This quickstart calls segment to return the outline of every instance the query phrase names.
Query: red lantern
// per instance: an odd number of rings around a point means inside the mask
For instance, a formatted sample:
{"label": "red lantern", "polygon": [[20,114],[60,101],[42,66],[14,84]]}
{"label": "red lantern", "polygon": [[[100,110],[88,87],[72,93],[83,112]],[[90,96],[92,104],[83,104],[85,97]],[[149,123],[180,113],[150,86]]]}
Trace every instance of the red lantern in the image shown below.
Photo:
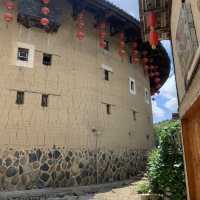
{"label": "red lantern", "polygon": [[159,40],[158,33],[155,31],[150,31],[149,40],[149,42],[152,47],[152,49],[155,49],[157,46],[159,42]]}
{"label": "red lantern", "polygon": [[126,53],[125,48],[125,36],[123,32],[121,32],[120,35],[120,44],[119,53],[120,57],[124,58],[122,57],[124,57]]}
{"label": "red lantern", "polygon": [[137,57],[132,57],[132,63],[134,64],[138,63],[140,59]]}
{"label": "red lantern", "polygon": [[120,41],[120,46],[123,47],[125,46],[125,42],[124,41]]}
{"label": "red lantern", "polygon": [[84,39],[85,35],[85,33],[81,31],[77,32],[77,37],[80,41]]}
{"label": "red lantern", "polygon": [[145,65],[149,60],[148,58],[144,57],[142,60]]}
{"label": "red lantern", "polygon": [[154,77],[154,73],[152,71],[149,75],[151,78]]}
{"label": "red lantern", "polygon": [[13,10],[15,8],[15,4],[11,1],[9,0],[5,2],[5,6],[7,9],[8,10]]}
{"label": "red lantern", "polygon": [[149,67],[148,65],[145,65],[144,68],[145,73],[148,73]]}
{"label": "red lantern", "polygon": [[140,53],[138,52],[140,51],[132,49],[132,55],[136,56]]}
{"label": "red lantern", "polygon": [[160,78],[157,78],[153,81],[156,81],[154,82],[158,84],[162,81],[161,80]]}
{"label": "red lantern", "polygon": [[82,11],[79,15],[77,21],[77,32],[76,37],[81,41],[84,39],[85,35],[85,25],[84,18],[85,14],[84,16],[84,11]]}
{"label": "red lantern", "polygon": [[41,18],[40,23],[42,24],[40,25],[47,26],[49,23],[49,19],[47,18]]}
{"label": "red lantern", "polygon": [[159,72],[155,72],[155,76],[160,76],[160,73]]}
{"label": "red lantern", "polygon": [[124,58],[124,57],[126,53],[127,52],[123,49],[122,49],[118,51],[120,52],[119,53],[120,57]]}
{"label": "red lantern", "polygon": [[100,41],[99,45],[101,49],[102,48],[105,48],[106,46],[106,42],[104,41]]}
{"label": "red lantern", "polygon": [[10,22],[13,20],[13,14],[8,12],[7,11],[4,15],[4,20],[9,23]]}
{"label": "red lantern", "polygon": [[43,0],[41,1],[45,4],[49,4],[49,1],[51,0]]}
{"label": "red lantern", "polygon": [[151,11],[148,13],[147,20],[147,26],[152,30],[154,30],[157,24],[157,21],[155,12]]}
{"label": "red lantern", "polygon": [[161,88],[161,84],[157,84],[156,87],[156,89],[160,89]]}
{"label": "red lantern", "polygon": [[151,65],[150,68],[152,70],[156,69],[155,68],[155,66]]}
{"label": "red lantern", "polygon": [[133,42],[132,44],[132,48],[135,49],[139,48],[138,47],[138,43],[137,42]]}
{"label": "red lantern", "polygon": [[101,22],[99,26],[99,44],[100,48],[105,48],[106,46],[105,37],[106,39],[106,23],[105,22]]}
{"label": "red lantern", "polygon": [[79,26],[79,29],[83,29],[85,26],[85,25],[84,21],[81,20],[78,26]]}
{"label": "red lantern", "polygon": [[47,15],[51,12],[50,11],[48,7],[43,7],[41,10],[41,12],[45,15]]}

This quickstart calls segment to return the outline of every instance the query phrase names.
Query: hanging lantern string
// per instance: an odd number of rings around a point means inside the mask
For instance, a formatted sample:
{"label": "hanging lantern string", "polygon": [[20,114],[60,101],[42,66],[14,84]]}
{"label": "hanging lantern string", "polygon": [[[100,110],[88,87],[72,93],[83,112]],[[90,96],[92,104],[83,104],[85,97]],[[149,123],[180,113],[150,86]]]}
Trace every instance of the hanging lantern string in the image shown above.
{"label": "hanging lantern string", "polygon": [[5,22],[9,23],[13,21],[14,17],[13,13],[12,12],[15,8],[15,3],[14,2],[10,0],[6,0],[5,2],[4,0],[4,7],[6,8],[6,12],[5,12],[3,17],[4,17]]}
{"label": "hanging lantern string", "polygon": [[78,16],[77,25],[77,32],[76,37],[81,41],[84,39],[85,35],[85,14],[83,10]]}
{"label": "hanging lantern string", "polygon": [[44,5],[41,9],[41,13],[45,16],[40,19],[40,24],[44,26],[48,26],[49,24],[49,19],[47,18],[48,14],[49,16],[50,10],[48,6],[50,2],[50,0],[42,0],[42,2]]}
{"label": "hanging lantern string", "polygon": [[120,35],[120,39],[119,52],[120,57],[123,59],[126,53],[125,48],[125,36],[123,32],[121,32]]}
{"label": "hanging lantern string", "polygon": [[105,37],[106,39],[106,22],[101,22],[99,26],[99,44],[100,48],[105,48],[106,46]]}
{"label": "hanging lantern string", "polygon": [[131,60],[133,64],[135,64],[139,62],[139,53],[138,48],[138,44],[136,41],[132,43],[132,47]]}

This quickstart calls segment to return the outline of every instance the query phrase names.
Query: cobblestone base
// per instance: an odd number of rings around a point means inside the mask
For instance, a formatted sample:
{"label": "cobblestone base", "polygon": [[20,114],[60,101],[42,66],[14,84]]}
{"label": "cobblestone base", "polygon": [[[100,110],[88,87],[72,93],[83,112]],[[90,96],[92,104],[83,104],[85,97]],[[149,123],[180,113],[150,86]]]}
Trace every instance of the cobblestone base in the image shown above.
{"label": "cobblestone base", "polygon": [[86,185],[106,183],[128,179],[133,177],[145,170],[146,160],[146,151],[142,150],[128,150],[117,152],[107,150],[105,151],[100,150],[96,151],[92,151],[84,149],[80,150],[71,150],[64,148],[55,148],[47,149],[19,150],[10,149],[0,150],[0,190],[5,191],[35,189],[50,187],[65,187]]}

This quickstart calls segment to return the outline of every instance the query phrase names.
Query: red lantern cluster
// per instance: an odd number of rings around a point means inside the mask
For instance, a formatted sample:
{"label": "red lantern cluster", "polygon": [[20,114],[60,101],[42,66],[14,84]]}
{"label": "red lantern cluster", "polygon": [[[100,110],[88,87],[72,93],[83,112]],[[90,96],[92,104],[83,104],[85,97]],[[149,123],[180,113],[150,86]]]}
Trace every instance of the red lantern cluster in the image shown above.
{"label": "red lantern cluster", "polygon": [[132,48],[131,59],[133,60],[131,60],[134,65],[136,63],[139,62],[139,58],[138,43],[137,42],[133,42],[132,44]]}
{"label": "red lantern cluster", "polygon": [[76,37],[81,41],[84,39],[85,35],[85,20],[84,19],[85,15],[83,10],[78,16],[77,25],[77,32]]}
{"label": "red lantern cluster", "polygon": [[14,17],[12,13],[12,12],[15,8],[15,3],[14,2],[10,0],[6,0],[4,3],[5,9],[6,7],[6,12],[4,14],[4,20],[8,23],[12,21],[13,21]]}
{"label": "red lantern cluster", "polygon": [[44,5],[41,10],[41,11],[44,16],[44,17],[40,19],[40,24],[44,26],[48,26],[49,24],[49,18],[48,20],[47,16],[50,12],[50,8],[49,10],[48,5],[50,1],[48,0],[42,0],[42,1]]}
{"label": "red lantern cluster", "polygon": [[148,74],[149,70],[149,66],[148,65],[144,65],[144,70],[145,74]]}
{"label": "red lantern cluster", "polygon": [[142,54],[142,61],[144,68],[144,70],[145,74],[148,74],[149,70],[149,65],[148,64],[149,60],[148,55],[148,51],[143,51]]}
{"label": "red lantern cluster", "polygon": [[147,21],[147,25],[150,30],[149,37],[149,42],[152,47],[152,49],[155,49],[157,46],[159,42],[159,38],[158,34],[155,30],[155,29],[157,25],[157,20],[155,12],[151,11],[148,14]]}
{"label": "red lantern cluster", "polygon": [[105,40],[106,36],[106,23],[105,22],[101,22],[99,26],[99,44],[100,48],[103,48],[103,50],[106,46]]}
{"label": "red lantern cluster", "polygon": [[121,32],[120,35],[120,41],[119,54],[122,59],[123,59],[126,53],[125,48],[125,36],[123,32]]}
{"label": "red lantern cluster", "polygon": [[159,67],[155,66],[154,78],[154,82],[156,86],[156,89],[160,89],[161,85],[160,72],[159,73],[158,68]]}

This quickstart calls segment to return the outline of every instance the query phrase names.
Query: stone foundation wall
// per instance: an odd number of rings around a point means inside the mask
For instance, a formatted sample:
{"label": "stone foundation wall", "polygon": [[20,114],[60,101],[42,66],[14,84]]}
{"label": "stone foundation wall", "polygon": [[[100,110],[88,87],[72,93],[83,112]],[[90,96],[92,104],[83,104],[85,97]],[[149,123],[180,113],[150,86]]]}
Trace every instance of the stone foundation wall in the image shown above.
{"label": "stone foundation wall", "polygon": [[102,150],[92,151],[84,149],[80,150],[71,150],[64,148],[58,148],[54,147],[51,149],[46,149],[38,148],[30,150],[22,150],[8,149],[0,150],[0,191],[24,190],[49,187],[61,187],[76,186],[105,183],[127,179],[135,176],[145,170],[147,152],[143,150],[125,150],[116,152],[108,150]]}

